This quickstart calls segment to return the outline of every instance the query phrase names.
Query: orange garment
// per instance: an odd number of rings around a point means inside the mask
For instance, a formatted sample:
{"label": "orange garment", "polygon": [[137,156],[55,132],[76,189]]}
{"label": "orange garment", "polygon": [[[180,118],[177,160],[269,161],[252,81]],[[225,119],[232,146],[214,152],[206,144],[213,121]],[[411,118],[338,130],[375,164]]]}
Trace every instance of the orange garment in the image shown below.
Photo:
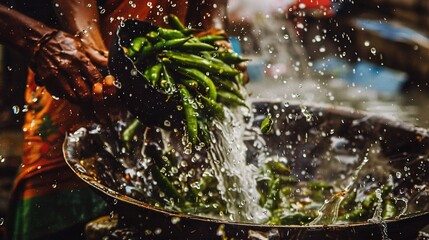
{"label": "orange garment", "polygon": [[[38,87],[34,81],[34,73],[30,71],[27,80],[27,88],[25,94],[25,100],[29,110],[26,114],[23,128],[24,134],[24,156],[23,163],[16,181],[15,188],[19,185],[22,185],[24,193],[23,198],[29,198],[45,194],[46,192],[59,191],[81,186],[84,182],[78,181],[73,184],[68,183],[73,177],[68,175],[70,171],[63,158],[62,145],[66,133],[75,129],[80,126],[85,126],[89,121],[80,110],[78,106],[72,104],[65,100],[54,100],[44,87]],[[100,15],[101,29],[110,43],[111,39],[121,20],[128,18],[133,18],[141,20],[149,20],[158,25],[165,25],[163,18],[170,13],[176,14],[183,21],[185,21],[186,15],[187,1],[134,0],[132,5],[130,1],[116,0],[110,0],[103,7],[106,11]],[[57,176],[59,171],[64,171],[68,181],[62,181],[62,177]],[[48,175],[42,179],[40,177],[41,173]],[[33,180],[39,183],[33,185]]]}
{"label": "orange garment", "polygon": [[[61,99],[54,99],[44,88],[36,85],[34,79],[34,73],[30,71],[27,80],[27,86],[25,94],[25,100],[28,107],[23,127],[24,135],[24,153],[23,162],[14,185],[11,209],[11,229],[14,239],[37,239],[65,228],[68,228],[78,223],[83,224],[91,220],[96,213],[100,214],[103,208],[98,205],[99,199],[88,195],[88,186],[72,172],[63,158],[62,145],[66,134],[88,124],[90,120],[80,111],[79,107]],[[109,0],[99,9],[104,9],[100,16],[101,31],[106,39],[106,45],[109,46],[119,23],[122,19],[131,18],[142,20],[149,20],[156,24],[161,26],[165,25],[163,18],[170,13],[176,14],[183,22],[186,18],[188,1],[175,0],[165,1],[151,0],[153,1],[141,0],[128,1],[118,0]],[[52,219],[40,215],[36,216],[31,215],[33,211],[39,213],[47,210],[52,214]],[[88,202],[88,207],[81,206],[82,201]],[[59,220],[53,218],[61,218],[60,214],[67,216]],[[33,226],[36,220],[37,226]],[[79,219],[78,222],[73,219]]]}
{"label": "orange garment", "polygon": [[[82,115],[77,106],[71,104],[65,100],[56,100],[48,93],[44,87],[38,87],[34,81],[34,74],[30,69],[27,81],[27,87],[25,93],[25,100],[28,108],[23,126],[24,138],[24,151],[23,164],[19,170],[19,174],[16,180],[15,189],[18,185],[23,184],[23,197],[24,199],[46,194],[45,192],[60,191],[76,187],[83,186],[82,181],[77,181],[71,186],[68,180],[73,179],[72,173],[64,161],[62,151],[62,146],[66,133],[76,128],[76,126],[82,126],[88,123],[88,120]],[[57,176],[59,171],[62,177]],[[62,179],[67,179],[67,181],[62,181]],[[42,172],[44,177],[41,177]]]}

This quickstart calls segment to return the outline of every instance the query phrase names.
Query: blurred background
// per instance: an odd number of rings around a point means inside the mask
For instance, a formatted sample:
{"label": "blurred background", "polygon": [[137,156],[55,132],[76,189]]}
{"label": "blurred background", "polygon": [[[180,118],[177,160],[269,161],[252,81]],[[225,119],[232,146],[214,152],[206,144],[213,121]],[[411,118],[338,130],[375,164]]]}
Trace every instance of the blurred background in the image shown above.
{"label": "blurred background", "polygon": [[[329,104],[368,112],[411,123],[423,128],[429,128],[429,29],[429,1],[411,0],[231,0],[228,8],[229,22],[227,30],[234,50],[251,59],[248,63],[249,82],[248,89],[252,99],[275,99],[306,103]],[[3,225],[9,191],[22,154],[21,139],[21,126],[26,107],[23,101],[26,71],[25,62],[17,53],[0,45],[0,227]]]}

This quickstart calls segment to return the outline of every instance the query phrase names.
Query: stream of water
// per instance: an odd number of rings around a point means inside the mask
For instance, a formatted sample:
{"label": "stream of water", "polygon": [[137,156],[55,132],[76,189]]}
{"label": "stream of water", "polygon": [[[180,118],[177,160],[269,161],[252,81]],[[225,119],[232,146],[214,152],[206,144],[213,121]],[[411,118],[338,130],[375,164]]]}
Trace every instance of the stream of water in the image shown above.
{"label": "stream of water", "polygon": [[217,179],[219,181],[218,188],[223,199],[227,204],[230,220],[235,221],[254,222],[259,223],[263,222],[267,219],[266,212],[259,204],[259,194],[256,187],[256,178],[259,173],[258,168],[254,165],[246,163],[246,147],[241,137],[244,131],[244,125],[241,114],[235,115],[226,108],[226,121],[221,122],[214,120],[215,130],[212,134],[212,143],[208,152],[209,161]]}

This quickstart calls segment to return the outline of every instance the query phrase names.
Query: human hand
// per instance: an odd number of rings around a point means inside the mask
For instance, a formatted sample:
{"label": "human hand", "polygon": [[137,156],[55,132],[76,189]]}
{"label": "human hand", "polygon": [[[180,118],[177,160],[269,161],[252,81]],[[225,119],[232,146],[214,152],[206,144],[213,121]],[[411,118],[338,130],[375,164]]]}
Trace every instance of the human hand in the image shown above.
{"label": "human hand", "polygon": [[103,80],[98,82],[94,84],[92,89],[93,99],[92,97],[93,110],[95,118],[102,124],[110,125],[110,123],[123,119],[126,113],[125,109],[120,107],[117,95],[117,88],[114,84],[115,78],[111,75],[107,75]]}
{"label": "human hand", "polygon": [[96,51],[92,49],[73,36],[64,32],[59,31],[44,42],[35,53],[32,60],[31,65],[36,75],[36,81],[39,85],[43,85],[55,97],[67,99],[73,103],[81,104],[90,102],[92,97],[92,90],[93,84],[102,80],[102,76],[96,65],[97,64],[103,65],[107,63],[107,53],[105,57],[100,51]]}

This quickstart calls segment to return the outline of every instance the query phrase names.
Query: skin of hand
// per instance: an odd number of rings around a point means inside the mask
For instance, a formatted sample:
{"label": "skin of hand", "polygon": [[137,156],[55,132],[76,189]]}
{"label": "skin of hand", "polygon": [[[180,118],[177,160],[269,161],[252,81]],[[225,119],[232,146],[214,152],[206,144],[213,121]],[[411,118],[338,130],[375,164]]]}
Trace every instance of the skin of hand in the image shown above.
{"label": "skin of hand", "polygon": [[81,104],[88,103],[91,99],[92,86],[94,83],[102,80],[102,76],[98,69],[87,55],[84,46],[76,37],[61,31],[60,31],[42,45],[32,60],[32,67],[36,75],[37,82],[45,87],[54,96],[67,99],[72,103]]}
{"label": "skin of hand", "polygon": [[[76,35],[79,39],[86,55],[90,61],[84,60],[76,64],[90,64],[102,68],[107,68],[108,52],[100,30],[100,20],[96,0],[71,0],[67,1],[53,0],[58,18],[61,24],[66,31],[70,33],[77,33]],[[93,75],[90,84],[90,91],[91,107],[82,106],[83,110],[85,111],[99,122],[103,124],[108,125],[118,120],[124,116],[126,111],[120,105],[117,93],[117,88],[114,84],[115,79],[112,75],[102,76],[95,70],[87,75]],[[79,78],[75,78],[76,82],[79,82]]]}
{"label": "skin of hand", "polygon": [[65,31],[78,37],[82,43],[86,53],[93,63],[100,67],[105,67],[107,63],[108,52],[100,30],[99,23],[100,23],[99,14],[96,0],[71,0],[67,1],[53,0],[51,4],[54,4],[57,16],[64,30]]}
{"label": "skin of hand", "polygon": [[36,74],[38,83],[45,86],[49,92],[58,97],[67,99],[74,103],[86,103],[90,101],[93,82],[101,81],[102,77],[96,66],[92,62],[83,43],[74,36],[63,31],[59,31],[48,26],[19,12],[0,4],[0,42],[15,48],[31,58],[32,68]]}

